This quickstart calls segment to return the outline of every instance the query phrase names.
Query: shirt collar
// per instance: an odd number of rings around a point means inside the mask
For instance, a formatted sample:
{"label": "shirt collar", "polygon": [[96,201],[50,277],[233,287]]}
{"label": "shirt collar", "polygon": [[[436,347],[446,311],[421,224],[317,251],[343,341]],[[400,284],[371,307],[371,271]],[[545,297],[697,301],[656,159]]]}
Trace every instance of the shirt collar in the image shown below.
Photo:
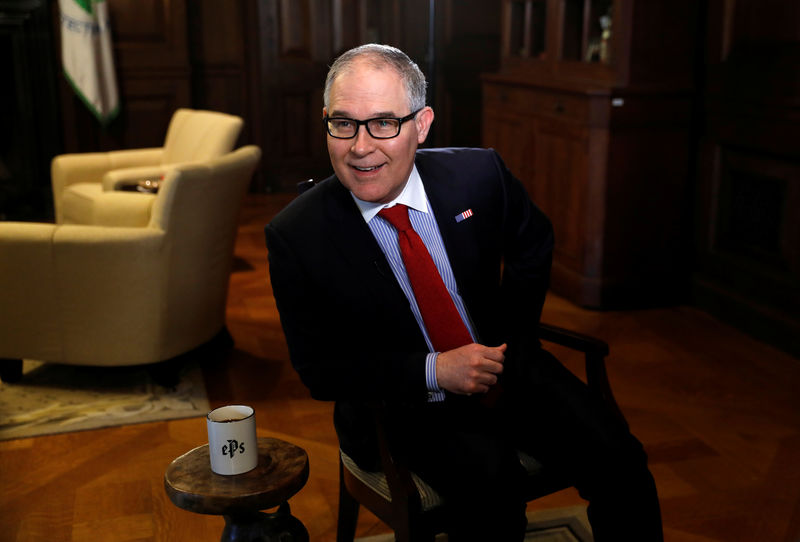
{"label": "shirt collar", "polygon": [[414,165],[404,188],[398,197],[387,203],[381,203],[367,202],[359,199],[351,194],[361,213],[363,218],[367,223],[384,208],[393,206],[397,204],[403,204],[420,212],[428,213],[427,199],[423,183],[415,165]]}

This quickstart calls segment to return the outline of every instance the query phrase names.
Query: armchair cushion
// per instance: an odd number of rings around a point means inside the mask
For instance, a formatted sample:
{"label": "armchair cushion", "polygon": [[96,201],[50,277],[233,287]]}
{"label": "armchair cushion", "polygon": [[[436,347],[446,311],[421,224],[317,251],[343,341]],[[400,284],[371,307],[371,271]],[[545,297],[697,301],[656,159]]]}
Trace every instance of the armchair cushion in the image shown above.
{"label": "armchair cushion", "polygon": [[[341,460],[345,468],[355,477],[374,491],[379,494],[387,501],[391,502],[392,498],[386,476],[382,471],[369,471],[362,469],[344,452],[340,450]],[[443,501],[437,492],[432,488],[417,475],[412,472],[411,476],[420,497],[422,510],[425,511],[430,510],[441,505]]]}
{"label": "armchair cushion", "polygon": [[[361,468],[344,452],[340,450],[341,461],[345,469],[360,481],[389,502],[392,501],[389,485],[385,474],[380,471],[368,471]],[[442,505],[443,501],[439,494],[414,472],[409,472],[419,495],[421,508],[423,512],[431,510]],[[524,452],[518,451],[519,460],[529,476],[538,476],[543,470],[542,465],[535,459]]]}

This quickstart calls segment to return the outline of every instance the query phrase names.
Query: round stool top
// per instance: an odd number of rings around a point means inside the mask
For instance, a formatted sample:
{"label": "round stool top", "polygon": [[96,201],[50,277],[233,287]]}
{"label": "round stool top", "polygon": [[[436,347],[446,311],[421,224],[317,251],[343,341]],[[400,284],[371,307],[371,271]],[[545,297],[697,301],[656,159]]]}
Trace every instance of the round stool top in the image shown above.
{"label": "round stool top", "polygon": [[235,475],[220,475],[211,471],[208,444],[200,446],[177,458],[168,466],[164,479],[165,490],[172,502],[181,509],[204,514],[227,515],[253,512],[275,507],[285,502],[302,488],[308,479],[309,469],[307,453],[302,448],[281,440],[272,438],[258,438],[258,464],[256,468],[246,473]]}

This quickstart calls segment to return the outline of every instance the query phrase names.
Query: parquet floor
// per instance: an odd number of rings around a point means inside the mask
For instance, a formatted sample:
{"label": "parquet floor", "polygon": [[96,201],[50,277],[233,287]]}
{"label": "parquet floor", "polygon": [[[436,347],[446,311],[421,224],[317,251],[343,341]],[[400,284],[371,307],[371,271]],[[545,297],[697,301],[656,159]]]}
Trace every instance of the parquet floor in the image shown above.
{"label": "parquet floor", "polygon": [[[610,343],[609,374],[618,400],[635,433],[646,445],[661,497],[666,539],[673,542],[800,541],[800,361],[757,341],[690,307],[624,312],[585,311],[553,295],[545,306],[545,321],[601,337]],[[162,483],[164,469],[173,458],[206,440],[204,420],[190,419],[4,442],[0,442],[0,541],[219,541],[223,518],[193,514],[176,508],[167,500]],[[304,447],[310,455],[311,474],[307,486],[290,501],[293,513],[303,521],[315,542],[335,540],[337,493],[337,445],[331,422],[331,405],[311,400],[291,368],[267,279],[262,227],[292,196],[248,196],[236,247],[237,265],[231,279],[228,324],[237,344],[229,359],[206,370],[211,406],[235,402],[256,407],[259,436],[276,436]],[[575,492],[568,490],[532,503],[529,508],[559,507],[581,503]],[[388,529],[369,514],[361,514],[359,536],[384,532]],[[572,370],[580,370],[580,358],[552,349]]]}

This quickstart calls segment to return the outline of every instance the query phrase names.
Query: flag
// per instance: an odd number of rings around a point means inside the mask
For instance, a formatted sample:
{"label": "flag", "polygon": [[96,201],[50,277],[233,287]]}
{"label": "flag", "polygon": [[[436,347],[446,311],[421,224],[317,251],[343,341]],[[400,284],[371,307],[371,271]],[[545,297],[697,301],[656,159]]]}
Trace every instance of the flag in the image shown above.
{"label": "flag", "polygon": [[119,101],[112,52],[108,8],[105,0],[59,0],[61,28],[62,62],[65,76],[77,94],[85,104],[101,123],[106,124],[116,116],[119,110]]}
{"label": "flag", "polygon": [[455,220],[458,224],[459,223],[465,219],[470,217],[473,216],[473,212],[471,208],[455,216]]}

